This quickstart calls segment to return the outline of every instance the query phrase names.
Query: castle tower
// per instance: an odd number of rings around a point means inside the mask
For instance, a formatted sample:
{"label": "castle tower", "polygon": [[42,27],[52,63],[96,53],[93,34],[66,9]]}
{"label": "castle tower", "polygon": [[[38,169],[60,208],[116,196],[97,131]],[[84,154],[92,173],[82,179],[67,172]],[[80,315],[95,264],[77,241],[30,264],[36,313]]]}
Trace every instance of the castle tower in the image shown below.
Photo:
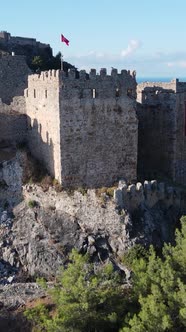
{"label": "castle tower", "polygon": [[139,172],[143,177],[148,178],[156,177],[159,175],[170,178],[174,181],[178,183],[186,184],[186,102],[186,83],[176,79],[169,82],[146,82],[138,85],[138,98],[139,103],[137,112],[139,121],[138,163]]}
{"label": "castle tower", "polygon": [[67,75],[61,71],[51,71],[29,76],[28,88],[25,92],[27,109],[27,114],[30,119],[29,143],[32,153],[44,163],[52,175],[60,181],[65,188],[82,186],[91,187],[110,186],[120,178],[125,178],[129,181],[136,179],[137,157],[137,140],[138,122],[136,116],[136,85],[135,72],[131,73],[125,70],[118,74],[116,69],[112,70],[111,75],[107,75],[106,69],[102,69],[98,75],[93,68],[88,75],[85,71],[80,71],[78,75],[72,68]]}

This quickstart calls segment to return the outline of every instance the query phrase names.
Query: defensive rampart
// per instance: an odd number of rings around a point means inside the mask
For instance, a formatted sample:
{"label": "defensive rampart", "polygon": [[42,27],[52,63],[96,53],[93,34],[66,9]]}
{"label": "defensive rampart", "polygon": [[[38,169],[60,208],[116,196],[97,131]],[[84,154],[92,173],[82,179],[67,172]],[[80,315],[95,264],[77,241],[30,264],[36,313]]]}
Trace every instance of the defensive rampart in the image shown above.
{"label": "defensive rampart", "polygon": [[170,186],[164,185],[166,184],[162,182],[158,184],[156,180],[151,181],[145,181],[144,184],[140,183],[132,184],[128,186],[125,181],[120,181],[118,187],[114,193],[114,198],[116,203],[119,208],[123,209],[127,209],[131,213],[138,209],[141,204],[145,207],[151,208],[160,202],[164,203],[167,209],[173,205],[179,209],[181,206],[181,192]]}

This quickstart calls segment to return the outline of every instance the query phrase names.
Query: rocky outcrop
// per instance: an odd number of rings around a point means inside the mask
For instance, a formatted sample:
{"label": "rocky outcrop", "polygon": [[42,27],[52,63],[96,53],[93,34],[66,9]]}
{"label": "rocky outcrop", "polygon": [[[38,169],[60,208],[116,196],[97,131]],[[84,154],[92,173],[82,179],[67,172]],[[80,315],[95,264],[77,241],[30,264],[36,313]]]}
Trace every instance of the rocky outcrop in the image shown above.
{"label": "rocky outcrop", "polygon": [[57,193],[52,187],[45,193],[40,186],[32,185],[23,186],[23,194],[24,200],[14,208],[12,217],[4,211],[1,212],[1,221],[0,230],[3,238],[0,244],[1,259],[17,270],[10,273],[15,282],[21,271],[27,274],[27,278],[34,278],[42,275],[48,279],[53,279],[61,265],[66,265],[68,261],[68,255],[74,247],[82,253],[88,252],[95,263],[100,263],[110,260],[115,265],[128,249],[136,243],[140,243],[146,246],[153,244],[161,248],[164,241],[173,241],[175,226],[179,219],[180,207],[179,193],[175,193],[167,187],[162,192],[162,186],[154,182],[147,184],[127,187],[124,183],[120,182],[114,194],[114,198],[106,193],[91,189],[86,192],[76,191],[72,193],[63,192]]}
{"label": "rocky outcrop", "polygon": [[183,203],[179,192],[171,187],[155,181],[133,184],[128,186],[125,181],[120,181],[117,188],[106,188],[86,190],[80,189],[73,192],[62,191],[57,193],[51,182],[45,188],[37,185],[29,184],[22,186],[22,184],[30,179],[35,171],[34,167],[24,151],[14,152],[6,162],[2,160],[0,170],[0,308],[1,312],[0,329],[8,332],[17,331],[31,331],[31,327],[21,313],[29,301],[33,301],[38,298],[45,298],[46,294],[35,282],[36,278],[42,276],[51,282],[51,286],[61,266],[67,266],[69,254],[74,247],[81,253],[88,253],[96,268],[101,264],[110,261],[116,269],[122,270],[125,276],[126,283],[130,284],[130,271],[121,263],[121,259],[126,251],[138,242],[148,247],[151,243],[160,248],[165,241],[169,242],[174,240],[174,231],[183,207]]}
{"label": "rocky outcrop", "polygon": [[15,151],[9,153],[13,155],[9,157],[11,158],[8,160],[0,162],[0,208],[2,208],[11,210],[13,206],[14,206],[19,203],[22,199],[22,178],[23,170],[21,166],[20,165],[18,154],[17,157]]}

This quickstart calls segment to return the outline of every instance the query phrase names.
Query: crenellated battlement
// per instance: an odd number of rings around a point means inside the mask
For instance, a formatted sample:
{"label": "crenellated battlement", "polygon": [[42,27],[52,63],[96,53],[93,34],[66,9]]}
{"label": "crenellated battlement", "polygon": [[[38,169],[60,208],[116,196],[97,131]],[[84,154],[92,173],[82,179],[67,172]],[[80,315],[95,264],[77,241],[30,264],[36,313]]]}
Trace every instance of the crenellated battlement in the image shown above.
{"label": "crenellated battlement", "polygon": [[28,81],[29,83],[34,82],[40,82],[45,81],[47,82],[52,80],[59,81],[59,79],[61,75],[61,71],[59,70],[51,70],[47,71],[44,71],[39,74],[35,74],[31,75],[28,76]]}
{"label": "crenellated battlement", "polygon": [[122,78],[120,77],[127,78],[131,78],[135,79],[136,77],[136,72],[134,71],[127,70],[123,69],[119,74],[118,71],[118,70],[114,68],[112,68],[111,73],[109,76],[107,73],[107,69],[105,68],[101,68],[99,73],[97,73],[96,69],[91,69],[88,74],[85,70],[80,70],[77,74],[77,72],[74,68],[70,68],[68,72],[62,72],[63,75],[61,76],[65,79],[67,78],[74,79],[87,79],[85,80],[92,79],[97,79],[101,78],[108,79],[112,77],[115,78]]}
{"label": "crenellated battlement", "polygon": [[110,75],[107,74],[107,69],[105,68],[100,69],[99,73],[96,72],[96,69],[91,69],[88,74],[85,70],[80,70],[78,73],[74,68],[70,68],[68,72],[66,72],[59,70],[54,70],[44,71],[39,74],[37,74],[29,75],[28,80],[30,82],[34,82],[46,80],[46,81],[51,80],[54,78],[59,78],[66,81],[67,79],[71,80],[73,79],[77,81],[80,80],[98,80],[103,79],[114,80],[118,79],[119,80],[133,79],[136,84],[136,72],[134,71],[127,70],[123,70],[119,73],[118,74],[118,70],[113,68]]}
{"label": "crenellated battlement", "polygon": [[173,187],[169,186],[162,182],[159,183],[155,180],[149,181],[145,181],[144,184],[139,182],[135,184],[127,185],[125,181],[121,180],[123,181],[119,181],[118,188],[114,192],[114,198],[117,206],[123,209],[127,209],[131,212],[135,211],[142,204],[147,207],[151,208],[159,202],[163,202],[166,206],[168,208],[173,205],[179,207],[181,201],[180,196],[180,192]]}
{"label": "crenellated battlement", "polygon": [[[136,85],[137,87],[136,78],[136,71],[122,70],[119,74],[117,69],[112,68],[110,75],[107,74],[106,68],[102,68],[98,73],[95,69],[91,69],[88,74],[85,70],[81,70],[78,72],[71,68],[67,73],[62,72],[62,79],[65,92],[70,89],[75,90],[73,89],[79,90],[79,95],[86,97],[91,98],[91,90],[95,90],[95,98],[104,97],[104,98],[109,97],[116,97],[127,96],[131,97],[136,98]],[[73,96],[68,92],[65,97],[70,98]],[[85,94],[82,93],[82,89],[87,89]]]}
{"label": "crenellated battlement", "polygon": [[113,68],[110,75],[107,74],[107,70],[103,67],[98,74],[95,69],[91,69],[88,74],[85,70],[81,70],[78,72],[73,68],[66,72],[59,70],[51,70],[43,72],[37,74],[29,75],[28,80],[28,89],[25,93],[25,97],[28,97],[29,94],[35,98],[39,98],[39,93],[34,92],[34,90],[40,91],[41,95],[45,95],[45,91],[48,91],[52,84],[55,84],[55,88],[59,88],[61,92],[60,98],[67,100],[78,99],[86,98],[86,100],[110,98],[114,99],[120,97],[126,96],[135,99],[136,97],[136,71],[122,70],[119,74],[117,70]]}

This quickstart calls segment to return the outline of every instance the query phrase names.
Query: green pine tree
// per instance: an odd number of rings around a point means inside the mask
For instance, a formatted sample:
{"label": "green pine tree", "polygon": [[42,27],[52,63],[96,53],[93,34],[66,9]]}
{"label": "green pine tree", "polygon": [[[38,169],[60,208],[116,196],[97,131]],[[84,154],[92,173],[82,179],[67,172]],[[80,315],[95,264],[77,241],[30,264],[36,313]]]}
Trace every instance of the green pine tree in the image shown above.
{"label": "green pine tree", "polygon": [[119,331],[124,332],[164,332],[181,332],[186,331],[186,216],[181,219],[182,225],[181,231],[176,231],[176,243],[175,247],[169,245],[165,245],[163,251],[163,257],[161,258],[156,255],[155,251],[151,246],[150,250],[150,254],[147,260],[143,258],[134,260],[133,265],[134,278],[133,283],[133,303],[137,304],[137,308],[135,313],[129,312],[128,316],[125,319],[124,327]]}
{"label": "green pine tree", "polygon": [[112,265],[108,264],[96,273],[94,274],[93,265],[88,262],[88,256],[82,256],[73,250],[70,257],[71,261],[66,270],[62,270],[60,277],[54,289],[50,292],[55,306],[55,314],[51,315],[47,309],[42,305],[26,311],[27,318],[33,320],[35,324],[35,331],[40,331],[55,332],[59,331],[74,332],[118,331],[119,325],[122,321],[122,317],[125,311],[125,296],[124,298],[125,289],[122,285],[121,276],[116,272],[114,272]]}

